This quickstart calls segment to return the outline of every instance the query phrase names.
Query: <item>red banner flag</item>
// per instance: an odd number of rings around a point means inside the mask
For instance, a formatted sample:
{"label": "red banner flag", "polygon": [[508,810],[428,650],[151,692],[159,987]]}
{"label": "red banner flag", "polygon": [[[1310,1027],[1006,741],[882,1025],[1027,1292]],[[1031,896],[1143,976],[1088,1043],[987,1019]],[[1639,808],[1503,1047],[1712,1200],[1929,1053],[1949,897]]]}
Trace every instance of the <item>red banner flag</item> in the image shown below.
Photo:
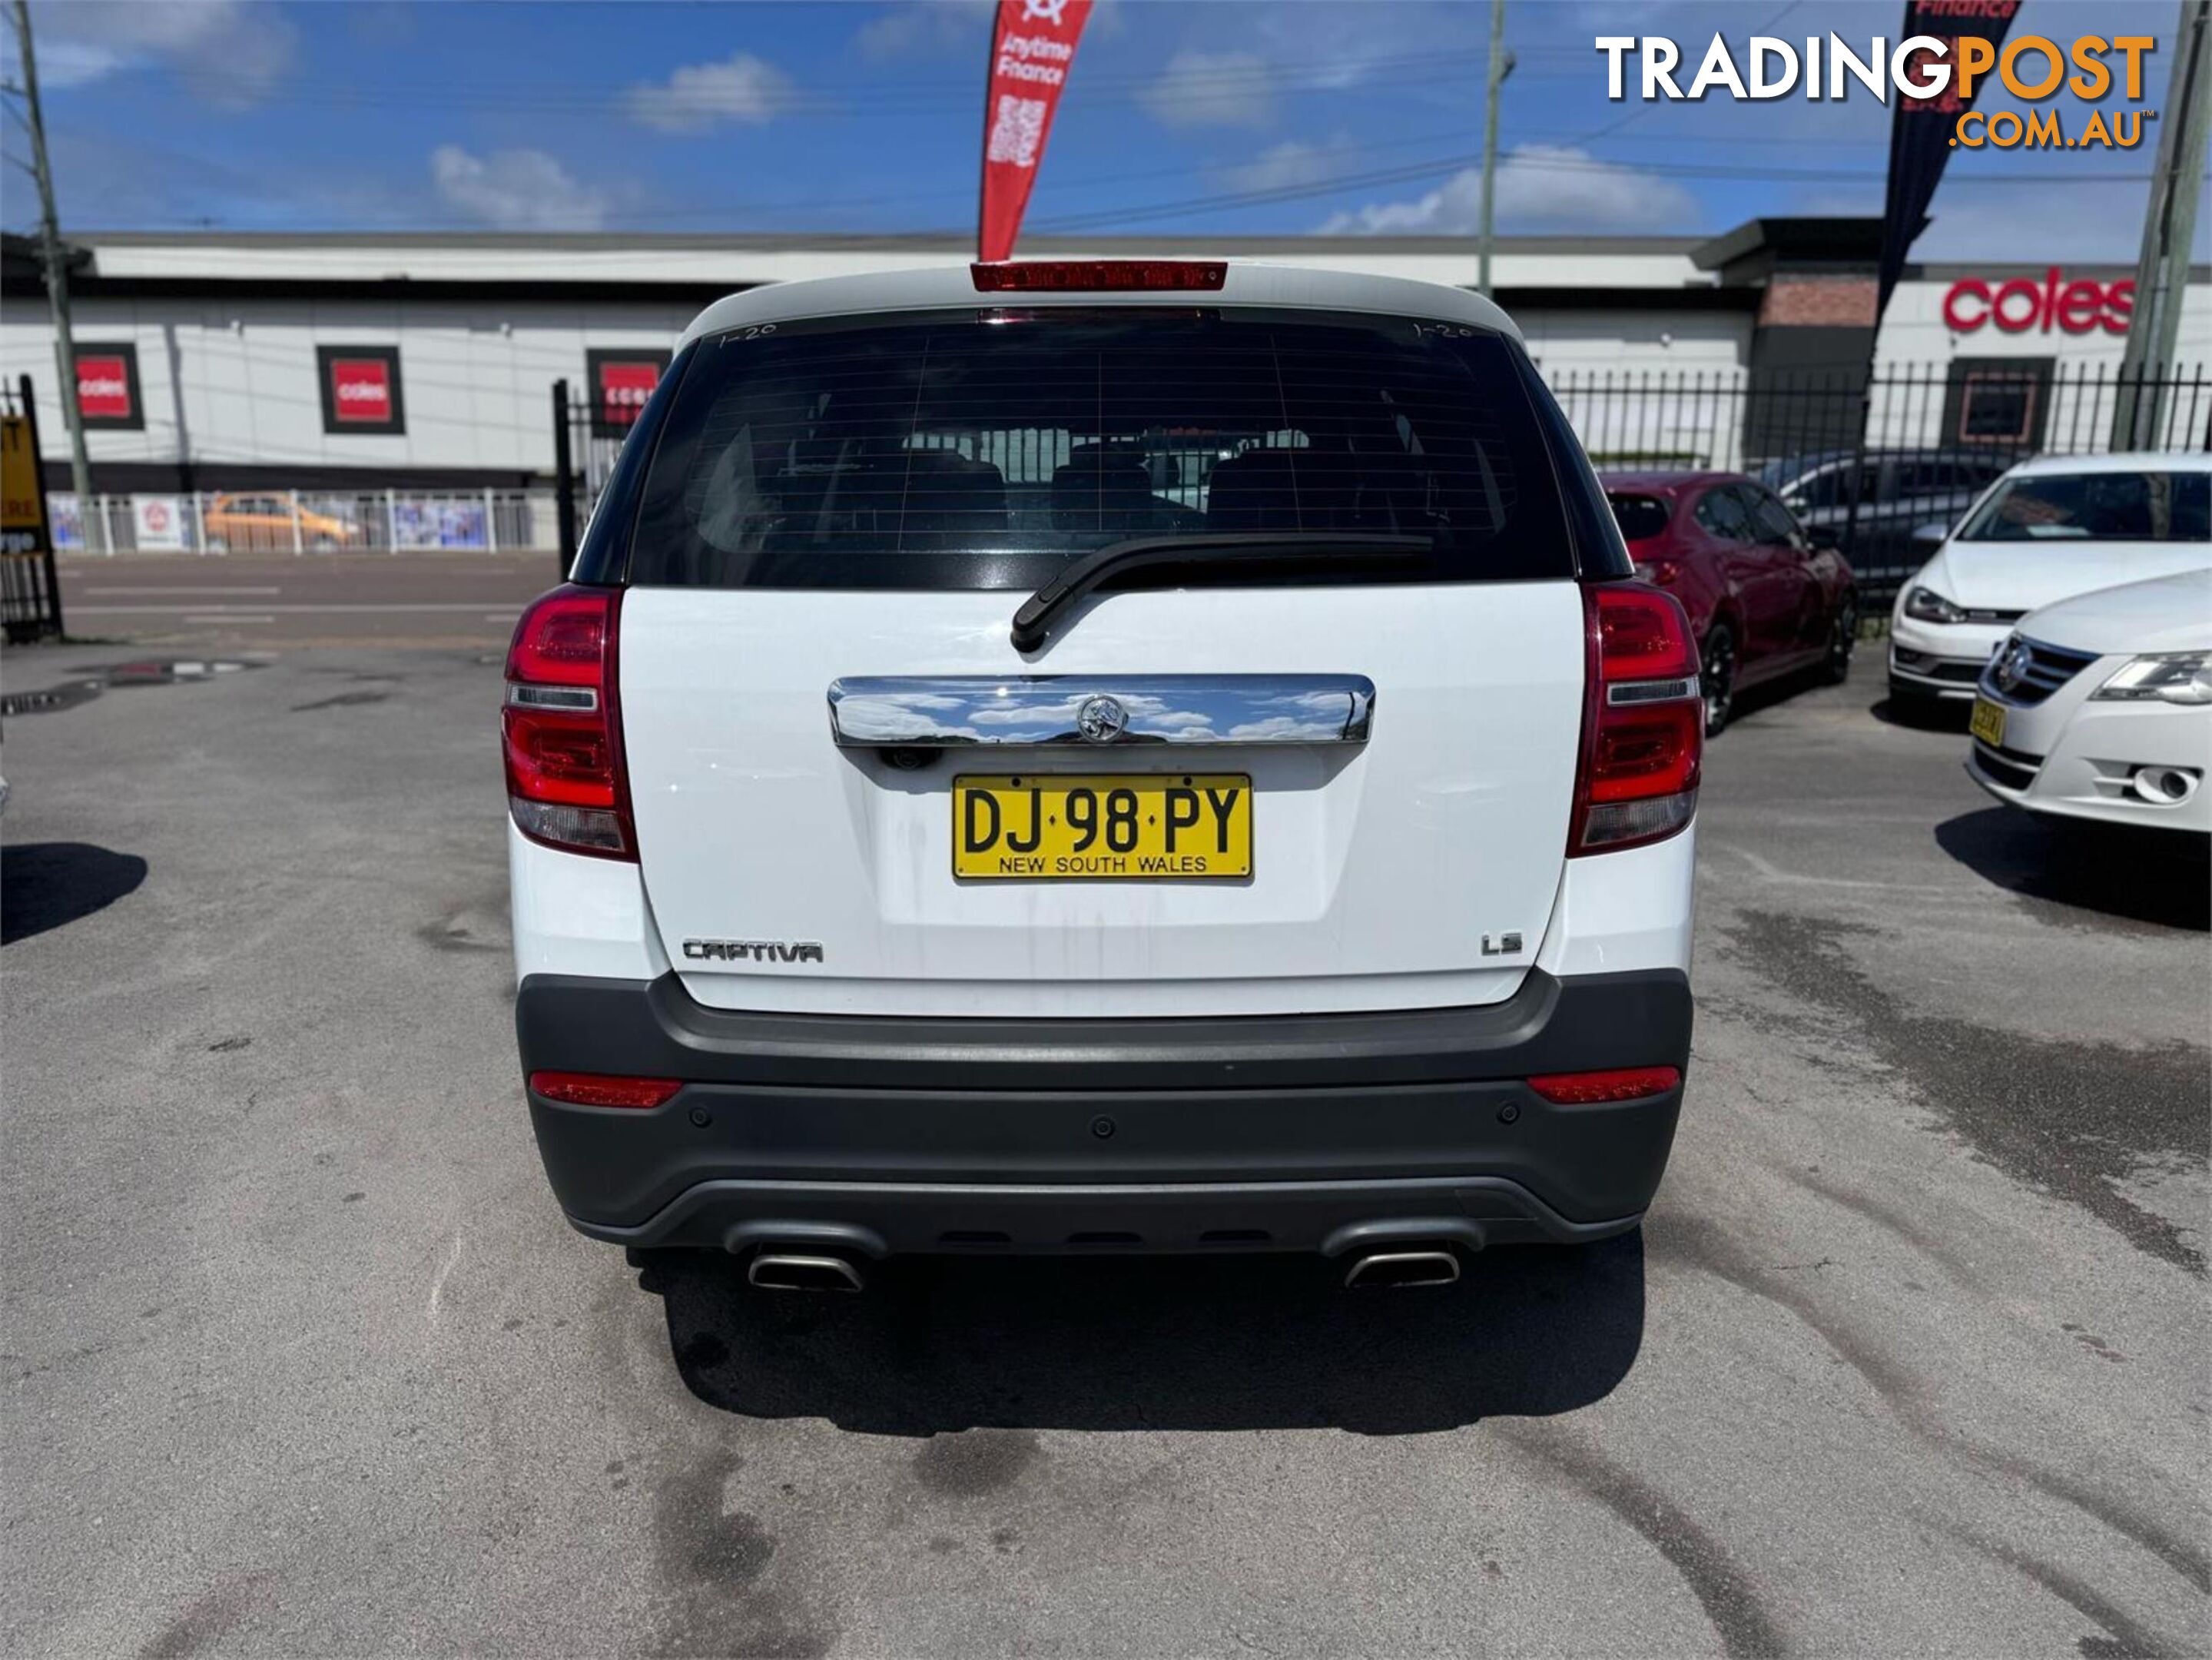
{"label": "red banner flag", "polygon": [[987,100],[978,236],[979,258],[985,262],[1005,261],[1012,254],[1053,120],[1093,0],[1000,0],[994,31]]}

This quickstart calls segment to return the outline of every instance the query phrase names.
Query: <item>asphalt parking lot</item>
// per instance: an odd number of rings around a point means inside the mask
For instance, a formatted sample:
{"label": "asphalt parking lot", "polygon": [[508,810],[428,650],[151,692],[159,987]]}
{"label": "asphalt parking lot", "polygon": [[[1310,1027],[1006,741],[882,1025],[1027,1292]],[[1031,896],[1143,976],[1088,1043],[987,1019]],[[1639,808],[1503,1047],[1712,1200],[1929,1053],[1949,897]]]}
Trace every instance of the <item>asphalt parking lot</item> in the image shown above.
{"label": "asphalt parking lot", "polygon": [[75,636],[126,639],[141,646],[186,645],[198,648],[248,652],[309,645],[418,648],[504,642],[520,605],[557,580],[558,557],[551,553],[432,552],[393,553],[70,556],[58,562],[66,623]]}
{"label": "asphalt parking lot", "polygon": [[847,1655],[2184,1655],[2208,1649],[2207,899],[2203,856],[2057,834],[1989,803],[1960,772],[1961,736],[1881,720],[1874,649],[1852,684],[1755,708],[1711,749],[1702,814],[1697,1055],[1674,1165],[1646,1227],[1588,1255],[1495,1252],[1452,1290],[1346,1294],[1310,1262],[953,1263],[884,1274],[864,1298],[772,1300],[702,1273],[640,1274],[565,1228],[545,1191],[523,1110],[512,1043],[495,647],[311,648],[185,681],[100,673],[132,655],[111,645],[13,652],[7,691],[98,682],[97,689],[4,721],[5,1158],[0,1163],[7,1395],[0,1651],[16,1655],[436,1653]]}

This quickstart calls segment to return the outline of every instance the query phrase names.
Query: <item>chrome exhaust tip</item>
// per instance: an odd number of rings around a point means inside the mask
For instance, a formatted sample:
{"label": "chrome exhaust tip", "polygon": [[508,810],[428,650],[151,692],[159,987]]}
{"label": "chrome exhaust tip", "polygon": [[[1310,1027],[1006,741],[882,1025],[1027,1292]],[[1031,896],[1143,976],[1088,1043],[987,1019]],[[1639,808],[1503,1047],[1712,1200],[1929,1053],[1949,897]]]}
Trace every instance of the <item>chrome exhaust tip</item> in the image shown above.
{"label": "chrome exhaust tip", "polygon": [[1448,1250],[1427,1249],[1367,1253],[1358,1257],[1352,1265],[1344,1281],[1347,1288],[1362,1289],[1378,1286],[1441,1286],[1457,1282],[1461,1273],[1458,1257]]}
{"label": "chrome exhaust tip", "polygon": [[864,1277],[856,1264],[836,1256],[775,1252],[758,1255],[750,1260],[747,1268],[747,1282],[757,1287],[778,1290],[858,1292],[864,1289]]}

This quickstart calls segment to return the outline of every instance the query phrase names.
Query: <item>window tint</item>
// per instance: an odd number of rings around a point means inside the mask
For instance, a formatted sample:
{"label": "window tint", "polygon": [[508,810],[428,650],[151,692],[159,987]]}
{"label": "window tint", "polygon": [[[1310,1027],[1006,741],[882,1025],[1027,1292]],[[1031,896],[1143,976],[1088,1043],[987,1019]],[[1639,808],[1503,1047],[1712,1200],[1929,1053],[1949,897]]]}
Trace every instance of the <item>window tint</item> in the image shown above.
{"label": "window tint", "polygon": [[1793,544],[1799,534],[1796,523],[1785,508],[1769,492],[1747,486],[1738,486],[1737,491],[1747,502],[1755,539],[1766,544]]}
{"label": "window tint", "polygon": [[1907,459],[1898,462],[1899,493],[1905,496],[1970,493],[1979,489],[2004,471],[2004,465],[1952,455]]}
{"label": "window tint", "polygon": [[[1831,464],[1808,479],[1791,488],[1788,494],[1801,510],[1849,507],[1851,500],[1854,467],[1849,461]],[[1856,469],[1859,502],[1869,504],[1877,498],[1878,465],[1869,462]]]}
{"label": "window tint", "polygon": [[2051,539],[2174,542],[2202,542],[2212,538],[2212,475],[2199,471],[2154,472],[2114,471],[2015,477],[2000,485],[1960,534],[1966,542]]}
{"label": "window tint", "polygon": [[702,342],[677,390],[647,474],[629,557],[629,580],[642,584],[730,587],[1012,589],[1036,587],[1073,556],[1128,537],[1241,532],[1376,532],[1432,537],[1431,559],[1384,563],[1377,580],[1453,581],[1571,575],[1574,563],[1557,483],[1511,344],[1492,333],[1393,318],[1231,308],[1202,311],[1058,307],[924,313],[786,325],[771,335]]}
{"label": "window tint", "polygon": [[1748,516],[1733,489],[1725,485],[1709,489],[1698,502],[1692,512],[1697,521],[1711,533],[1729,541],[1747,543],[1755,539]]}
{"label": "window tint", "polygon": [[1648,539],[1665,533],[1671,518],[1670,505],[1662,498],[1646,494],[1626,493],[1609,493],[1607,498],[1625,539],[1633,541]]}

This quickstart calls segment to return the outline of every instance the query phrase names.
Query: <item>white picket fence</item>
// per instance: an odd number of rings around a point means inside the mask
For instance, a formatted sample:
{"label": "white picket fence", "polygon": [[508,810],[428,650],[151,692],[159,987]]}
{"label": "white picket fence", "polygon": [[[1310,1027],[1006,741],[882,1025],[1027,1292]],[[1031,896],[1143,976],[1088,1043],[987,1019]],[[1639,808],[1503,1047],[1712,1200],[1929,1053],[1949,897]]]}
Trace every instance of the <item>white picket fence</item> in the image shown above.
{"label": "white picket fence", "polygon": [[95,495],[89,524],[72,492],[50,493],[49,506],[57,550],[89,554],[389,552],[448,550],[487,552],[553,552],[557,547],[557,514],[550,489],[542,491],[340,491],[244,489],[187,494]]}

